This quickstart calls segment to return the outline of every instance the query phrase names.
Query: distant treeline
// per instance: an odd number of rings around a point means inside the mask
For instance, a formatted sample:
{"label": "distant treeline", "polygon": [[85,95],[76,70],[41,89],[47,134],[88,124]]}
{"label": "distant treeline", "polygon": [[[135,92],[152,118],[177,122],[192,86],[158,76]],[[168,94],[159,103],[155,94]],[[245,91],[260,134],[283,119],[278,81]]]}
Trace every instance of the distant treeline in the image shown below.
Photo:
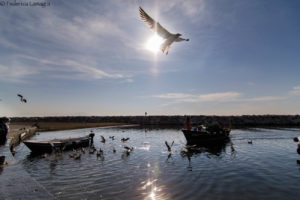
{"label": "distant treeline", "polygon": [[[70,122],[93,123],[95,122],[100,123],[110,122],[119,123],[135,124],[146,125],[169,125],[184,126],[186,118],[186,116],[181,116],[176,116],[68,116],[38,117],[15,117],[11,118],[11,122],[63,122],[67,123]],[[192,125],[202,124],[209,123],[217,121],[225,126],[227,126],[231,123],[233,127],[242,127],[265,126],[300,126],[300,115],[253,115],[231,116],[215,116],[195,115],[191,115],[191,121]]]}

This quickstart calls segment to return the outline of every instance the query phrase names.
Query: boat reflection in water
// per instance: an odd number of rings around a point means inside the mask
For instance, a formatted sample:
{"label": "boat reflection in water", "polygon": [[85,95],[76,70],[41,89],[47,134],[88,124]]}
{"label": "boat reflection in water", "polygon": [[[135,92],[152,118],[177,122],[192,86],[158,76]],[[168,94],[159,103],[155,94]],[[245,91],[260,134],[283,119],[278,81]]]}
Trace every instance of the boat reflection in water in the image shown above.
{"label": "boat reflection in water", "polygon": [[222,158],[226,153],[226,147],[230,145],[230,152],[231,156],[235,157],[235,149],[233,144],[230,139],[224,141],[216,143],[201,144],[187,145],[185,146],[181,152],[181,156],[185,158],[186,157],[189,161],[189,166],[190,170],[192,169],[191,165],[191,161],[192,157],[196,157],[201,155],[205,155],[207,158],[216,157]]}

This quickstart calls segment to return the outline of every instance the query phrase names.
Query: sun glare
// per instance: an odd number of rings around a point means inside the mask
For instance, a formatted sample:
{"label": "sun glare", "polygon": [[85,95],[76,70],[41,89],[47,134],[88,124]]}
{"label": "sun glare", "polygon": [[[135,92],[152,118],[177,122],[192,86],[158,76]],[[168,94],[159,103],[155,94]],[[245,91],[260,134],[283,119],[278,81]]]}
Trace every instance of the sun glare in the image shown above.
{"label": "sun glare", "polygon": [[156,54],[160,49],[160,47],[164,40],[162,39],[164,38],[162,38],[156,34],[154,34],[147,42],[145,47],[146,47],[147,50],[151,51]]}

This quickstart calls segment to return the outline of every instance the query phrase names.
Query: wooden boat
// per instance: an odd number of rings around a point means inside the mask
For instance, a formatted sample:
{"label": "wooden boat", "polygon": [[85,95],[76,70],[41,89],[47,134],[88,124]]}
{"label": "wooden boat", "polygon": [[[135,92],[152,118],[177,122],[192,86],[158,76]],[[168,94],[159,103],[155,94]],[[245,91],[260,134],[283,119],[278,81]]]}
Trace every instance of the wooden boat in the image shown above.
{"label": "wooden boat", "polygon": [[229,140],[230,129],[220,129],[219,131],[213,132],[206,131],[188,130],[184,129],[182,131],[187,141],[187,144],[210,144],[226,142],[228,140]]}
{"label": "wooden boat", "polygon": [[84,147],[88,146],[93,143],[93,140],[94,134],[92,133],[88,135],[87,136],[75,138],[63,139],[56,139],[47,141],[27,140],[23,142],[31,151],[35,153],[39,153],[52,152],[52,150],[56,149],[63,150],[75,149],[80,147]]}
{"label": "wooden boat", "polygon": [[182,130],[183,133],[187,141],[187,144],[208,144],[206,145],[221,143],[225,142],[229,140],[229,136],[231,129],[231,122],[229,128],[221,128],[221,127],[217,122],[211,123],[208,127],[201,125],[196,128],[194,126],[193,130],[191,126],[191,121],[189,116],[187,116],[186,121],[186,129]]}

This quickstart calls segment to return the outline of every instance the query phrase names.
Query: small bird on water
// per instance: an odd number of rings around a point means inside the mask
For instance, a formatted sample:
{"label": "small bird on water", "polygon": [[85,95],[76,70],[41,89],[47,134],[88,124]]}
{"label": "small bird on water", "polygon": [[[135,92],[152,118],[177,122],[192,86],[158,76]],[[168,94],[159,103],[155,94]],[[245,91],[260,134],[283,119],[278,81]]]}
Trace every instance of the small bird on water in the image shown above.
{"label": "small bird on water", "polygon": [[164,54],[165,52],[167,56],[170,49],[172,43],[174,42],[189,41],[189,39],[186,39],[179,37],[183,35],[179,33],[175,34],[173,34],[171,33],[162,26],[161,26],[159,22],[156,21],[152,18],[140,7],[139,6],[140,15],[142,19],[150,28],[151,29],[164,39],[165,39],[164,43],[161,45],[161,49]]}
{"label": "small bird on water", "polygon": [[101,134],[101,142],[104,143],[106,142],[106,140]]}
{"label": "small bird on water", "polygon": [[110,139],[114,140],[115,138],[114,137],[116,136],[109,136]]}
{"label": "small bird on water", "polygon": [[122,138],[121,141],[124,142],[128,141],[130,138]]}

